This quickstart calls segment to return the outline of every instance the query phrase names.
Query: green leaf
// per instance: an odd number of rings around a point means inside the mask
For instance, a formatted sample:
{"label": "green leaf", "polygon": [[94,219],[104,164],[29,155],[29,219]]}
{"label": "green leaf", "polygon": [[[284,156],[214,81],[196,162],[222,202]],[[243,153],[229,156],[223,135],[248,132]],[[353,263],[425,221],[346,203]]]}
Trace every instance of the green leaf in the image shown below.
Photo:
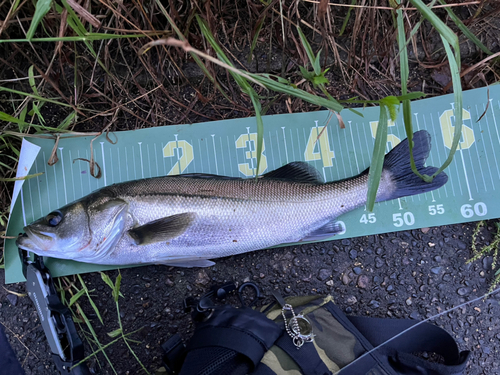
{"label": "green leaf", "polygon": [[72,123],[76,122],[77,115],[76,111],[73,111],[65,118],[57,128],[60,129],[67,129]]}
{"label": "green leaf", "polygon": [[[456,16],[451,7],[445,7],[445,9],[452,20],[463,33],[466,36],[474,43],[484,52],[489,55],[493,54],[471,31],[466,27],[460,19]],[[443,0],[438,0],[442,5],[446,5],[447,3]]]}
{"label": "green leaf", "polygon": [[113,290],[113,297],[115,301],[116,302],[117,302],[120,294],[120,286],[122,277],[120,273],[116,278],[115,283]]}
{"label": "green leaf", "polygon": [[52,0],[37,0],[35,6],[35,12],[32,19],[29,30],[26,35],[26,38],[29,42],[32,39],[38,25],[51,8]]}
{"label": "green leaf", "polygon": [[100,272],[102,280],[112,289],[114,289],[114,286],[109,276],[106,274],[102,272]]}
{"label": "green leaf", "polygon": [[387,142],[388,124],[388,108],[382,103],[380,103],[380,111],[379,122],[377,128],[373,153],[371,164],[369,170],[367,200],[367,211],[373,211],[374,206],[382,172],[385,155],[385,150]]}
{"label": "green leaf", "polygon": [[390,118],[393,122],[396,121],[397,117],[398,110],[399,108],[400,102],[398,98],[394,96],[389,96],[387,97],[382,99],[381,98],[380,103],[382,109],[382,106],[386,106],[390,116]]}
{"label": "green leaf", "polygon": [[34,67],[35,66],[31,65],[28,70],[28,74],[29,80],[30,85],[34,93],[34,94],[39,95],[36,85],[36,84],[33,71]]}
{"label": "green leaf", "polygon": [[315,75],[312,79],[312,82],[314,86],[316,86],[324,84],[328,84],[329,82],[329,80],[321,74],[322,75],[316,76]]}
{"label": "green leaf", "polygon": [[108,336],[112,338],[115,338],[121,335],[123,331],[122,332],[122,328],[119,328],[115,330],[107,333]]}
{"label": "green leaf", "polygon": [[71,307],[81,296],[85,294],[85,289],[82,289],[78,291],[78,293],[72,296],[69,303],[69,307]]}
{"label": "green leaf", "polygon": [[[302,44],[305,50],[311,64],[314,68],[315,62],[315,56],[310,45],[300,27],[296,27],[299,34]],[[315,73],[319,75],[320,71],[318,73],[315,69]]]}

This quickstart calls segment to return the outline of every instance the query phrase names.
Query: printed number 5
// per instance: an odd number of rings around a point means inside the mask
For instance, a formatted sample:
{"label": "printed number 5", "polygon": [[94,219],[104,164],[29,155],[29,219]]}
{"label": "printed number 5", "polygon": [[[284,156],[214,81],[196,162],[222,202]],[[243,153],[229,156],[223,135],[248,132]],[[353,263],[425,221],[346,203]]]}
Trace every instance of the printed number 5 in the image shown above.
{"label": "printed number 5", "polygon": [[445,211],[442,203],[437,205],[432,205],[428,206],[429,212],[430,215],[443,214]]}

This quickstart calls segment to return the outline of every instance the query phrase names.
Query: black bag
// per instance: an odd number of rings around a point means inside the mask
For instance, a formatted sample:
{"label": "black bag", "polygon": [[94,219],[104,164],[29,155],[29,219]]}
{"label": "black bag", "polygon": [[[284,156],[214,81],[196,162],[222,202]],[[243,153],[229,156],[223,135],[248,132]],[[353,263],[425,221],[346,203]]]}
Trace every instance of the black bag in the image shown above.
{"label": "black bag", "polygon": [[[347,316],[333,303],[332,297],[305,296],[283,299],[277,296],[278,302],[264,307],[258,311],[248,307],[236,308],[229,305],[211,307],[206,297],[202,298],[195,310],[195,320],[200,320],[189,343],[186,348],[177,334],[163,345],[165,351],[164,362],[169,373],[185,375],[243,375],[248,374],[261,375],[286,374],[325,375],[330,374],[351,375],[392,375],[396,374],[421,375],[461,375],[469,357],[469,351],[460,352],[454,340],[446,331],[434,325],[407,319],[389,319]],[[422,353],[433,353],[441,361],[430,361],[423,358]],[[284,317],[289,328],[285,329]],[[302,323],[294,326],[292,322]],[[383,343],[392,338],[387,344]],[[370,351],[380,345],[376,350]]]}

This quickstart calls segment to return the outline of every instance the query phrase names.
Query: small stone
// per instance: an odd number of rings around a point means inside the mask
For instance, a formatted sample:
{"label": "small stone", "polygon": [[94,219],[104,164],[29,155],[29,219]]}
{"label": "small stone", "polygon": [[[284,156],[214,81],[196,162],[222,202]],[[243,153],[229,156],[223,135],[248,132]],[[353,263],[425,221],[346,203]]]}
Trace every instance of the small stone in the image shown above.
{"label": "small stone", "polygon": [[472,325],[474,322],[474,317],[470,315],[466,317],[466,319],[468,323]]}
{"label": "small stone", "polygon": [[419,313],[417,311],[414,311],[410,314],[410,318],[415,320],[419,319]]}
{"label": "small stone", "polygon": [[362,272],[362,271],[361,267],[355,267],[354,266],[353,271],[356,275],[360,275]]}
{"label": "small stone", "polygon": [[425,228],[421,228],[421,232],[425,234],[428,232],[429,232],[430,228],[426,227]]}
{"label": "small stone", "polygon": [[165,284],[168,286],[172,286],[174,284],[172,280],[168,278],[165,280]]}
{"label": "small stone", "polygon": [[441,262],[442,259],[441,256],[438,255],[434,257],[434,260],[437,262]]}
{"label": "small stone", "polygon": [[466,287],[462,287],[458,289],[457,292],[460,296],[465,296],[469,294],[470,294],[471,290],[470,288]]}
{"label": "small stone", "polygon": [[334,286],[334,281],[332,280],[330,280],[326,282],[326,285],[330,286]]}
{"label": "small stone", "polygon": [[490,347],[486,346],[485,345],[482,349],[484,354],[490,354]]}
{"label": "small stone", "polygon": [[292,287],[288,286],[287,287],[286,286],[284,290],[285,292],[286,293],[290,293],[291,292],[291,288]]}
{"label": "small stone", "polygon": [[320,281],[324,281],[330,277],[331,275],[331,271],[327,269],[320,269],[320,270],[317,277]]}
{"label": "small stone", "polygon": [[352,313],[352,308],[349,306],[345,308],[345,313],[349,314]]}
{"label": "small stone", "polygon": [[358,254],[359,253],[355,250],[350,250],[349,252],[350,258],[351,260],[355,260]]}
{"label": "small stone", "polygon": [[406,305],[410,306],[411,304],[412,306],[412,302],[411,297],[409,298],[405,301]]}
{"label": "small stone", "polygon": [[386,289],[386,291],[390,293],[394,291],[394,289],[393,285],[388,285]]}
{"label": "small stone", "polygon": [[344,273],[342,277],[342,281],[344,285],[348,285],[351,280],[348,275],[347,273]]}
{"label": "small stone", "polygon": [[18,301],[18,296],[13,294],[9,294],[11,293],[7,294],[7,299],[11,305],[16,306]]}
{"label": "small stone", "polygon": [[444,274],[442,278],[442,280],[446,282],[451,281],[453,277],[452,276],[451,274],[447,273],[448,274]]}
{"label": "small stone", "polygon": [[342,245],[347,246],[349,246],[351,243],[351,241],[347,239],[342,239],[344,240],[341,240]]}
{"label": "small stone", "polygon": [[357,298],[354,296],[348,296],[346,300],[347,304],[352,305],[357,303]]}
{"label": "small stone", "polygon": [[364,275],[360,275],[362,276],[359,276],[357,284],[359,288],[366,289],[368,287],[369,281],[369,280],[368,276]]}
{"label": "small stone", "polygon": [[265,278],[265,274],[264,273],[260,273],[259,276],[261,279]]}
{"label": "small stone", "polygon": [[441,272],[442,268],[441,266],[439,266],[431,268],[431,271],[432,273],[437,275],[438,274]]}
{"label": "small stone", "polygon": [[484,271],[485,270],[491,270],[493,261],[493,258],[490,256],[486,256],[488,257],[484,257],[482,261]]}
{"label": "small stone", "polygon": [[368,304],[371,308],[375,308],[373,309],[380,307],[380,303],[378,301],[374,300],[373,300]]}
{"label": "small stone", "polygon": [[380,267],[384,266],[384,262],[385,263],[380,257],[376,257],[375,260],[375,267],[378,268],[382,268]]}
{"label": "small stone", "polygon": [[461,250],[466,250],[467,248],[467,244],[466,246],[465,242],[458,240],[457,243],[458,248]]}
{"label": "small stone", "polygon": [[377,255],[381,255],[383,251],[383,249],[381,248],[377,248],[375,252],[376,252]]}

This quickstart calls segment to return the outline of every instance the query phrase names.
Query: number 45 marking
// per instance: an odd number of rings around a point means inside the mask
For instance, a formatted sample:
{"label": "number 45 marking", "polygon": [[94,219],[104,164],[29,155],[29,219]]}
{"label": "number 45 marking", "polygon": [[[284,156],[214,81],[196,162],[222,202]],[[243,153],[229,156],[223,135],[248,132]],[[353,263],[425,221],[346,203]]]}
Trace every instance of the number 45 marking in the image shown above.
{"label": "number 45 marking", "polygon": [[370,223],[374,223],[376,222],[376,218],[374,213],[371,213],[367,214],[363,214],[360,220],[360,223],[366,224]]}

